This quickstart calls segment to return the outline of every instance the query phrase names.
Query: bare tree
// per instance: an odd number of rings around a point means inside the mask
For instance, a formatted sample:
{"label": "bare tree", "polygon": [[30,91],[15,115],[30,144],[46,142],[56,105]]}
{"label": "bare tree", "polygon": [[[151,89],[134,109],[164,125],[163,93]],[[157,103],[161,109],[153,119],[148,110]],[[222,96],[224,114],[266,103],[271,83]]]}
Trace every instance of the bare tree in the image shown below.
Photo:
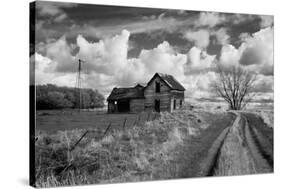
{"label": "bare tree", "polygon": [[217,70],[218,76],[217,80],[213,83],[213,88],[217,95],[223,98],[229,105],[230,109],[235,110],[240,110],[244,108],[248,102],[252,99],[253,95],[251,92],[252,92],[254,88],[254,84],[256,80],[256,74],[248,71],[244,69],[240,66],[234,66],[229,69],[226,70],[222,68],[218,63],[217,65]]}

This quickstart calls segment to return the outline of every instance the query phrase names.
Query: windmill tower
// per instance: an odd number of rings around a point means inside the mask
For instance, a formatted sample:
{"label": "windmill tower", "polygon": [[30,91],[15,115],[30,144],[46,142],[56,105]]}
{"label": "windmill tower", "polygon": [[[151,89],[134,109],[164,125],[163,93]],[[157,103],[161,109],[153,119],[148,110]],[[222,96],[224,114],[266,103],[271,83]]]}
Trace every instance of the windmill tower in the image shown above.
{"label": "windmill tower", "polygon": [[78,109],[79,107],[79,111],[80,113],[81,109],[83,109],[83,98],[82,83],[81,73],[82,67],[82,63],[85,63],[85,61],[80,59],[78,59],[78,68],[76,80],[76,84],[75,87],[78,91],[79,98],[79,102]]}

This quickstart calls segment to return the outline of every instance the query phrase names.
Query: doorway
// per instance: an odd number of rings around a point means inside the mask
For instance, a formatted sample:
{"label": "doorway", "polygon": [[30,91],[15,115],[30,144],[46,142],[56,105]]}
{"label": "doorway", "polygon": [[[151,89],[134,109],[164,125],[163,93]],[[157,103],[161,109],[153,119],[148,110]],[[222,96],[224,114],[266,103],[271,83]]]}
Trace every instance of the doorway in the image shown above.
{"label": "doorway", "polygon": [[117,105],[118,112],[129,112],[130,110],[130,101],[127,99],[123,99],[125,100],[118,100]]}
{"label": "doorway", "polygon": [[160,100],[155,100],[154,107],[154,108],[156,112],[160,112]]}

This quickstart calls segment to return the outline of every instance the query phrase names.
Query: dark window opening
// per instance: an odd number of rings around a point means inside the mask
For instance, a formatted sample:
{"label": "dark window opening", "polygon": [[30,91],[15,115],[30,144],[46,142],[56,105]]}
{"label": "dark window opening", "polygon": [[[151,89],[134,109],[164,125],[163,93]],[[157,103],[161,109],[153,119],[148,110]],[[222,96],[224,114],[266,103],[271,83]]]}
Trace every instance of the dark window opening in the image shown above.
{"label": "dark window opening", "polygon": [[180,107],[182,107],[182,100],[180,100]]}
{"label": "dark window opening", "polygon": [[174,98],[174,104],[173,102],[174,108],[175,110],[176,108],[176,100]]}
{"label": "dark window opening", "polygon": [[130,110],[130,101],[126,99],[127,100],[118,100],[117,105],[118,112],[129,112]]}
{"label": "dark window opening", "polygon": [[154,108],[156,112],[160,112],[160,100],[155,100],[154,106],[156,106]]}
{"label": "dark window opening", "polygon": [[156,93],[160,93],[160,82],[156,82],[155,85],[155,91]]}

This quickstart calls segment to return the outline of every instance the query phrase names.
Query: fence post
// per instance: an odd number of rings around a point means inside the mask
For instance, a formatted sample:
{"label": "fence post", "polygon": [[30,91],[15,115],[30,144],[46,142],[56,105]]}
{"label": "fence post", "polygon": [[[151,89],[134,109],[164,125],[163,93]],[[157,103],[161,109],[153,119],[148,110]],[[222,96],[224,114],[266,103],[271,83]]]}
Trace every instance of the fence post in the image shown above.
{"label": "fence post", "polygon": [[138,122],[140,122],[141,118],[141,114],[139,114],[138,118]]}
{"label": "fence post", "polygon": [[125,129],[127,118],[125,118],[123,124],[123,129]]}
{"label": "fence post", "polygon": [[133,125],[133,126],[137,125],[137,119],[136,119]]}
{"label": "fence post", "polygon": [[157,116],[157,112],[154,117],[154,120],[156,120]]}
{"label": "fence post", "polygon": [[103,135],[102,138],[106,135],[111,126],[111,122],[110,122]]}
{"label": "fence post", "polygon": [[88,129],[80,138],[73,146],[74,147],[70,148],[69,152],[70,151],[74,150],[74,149],[86,135],[89,131]]}

